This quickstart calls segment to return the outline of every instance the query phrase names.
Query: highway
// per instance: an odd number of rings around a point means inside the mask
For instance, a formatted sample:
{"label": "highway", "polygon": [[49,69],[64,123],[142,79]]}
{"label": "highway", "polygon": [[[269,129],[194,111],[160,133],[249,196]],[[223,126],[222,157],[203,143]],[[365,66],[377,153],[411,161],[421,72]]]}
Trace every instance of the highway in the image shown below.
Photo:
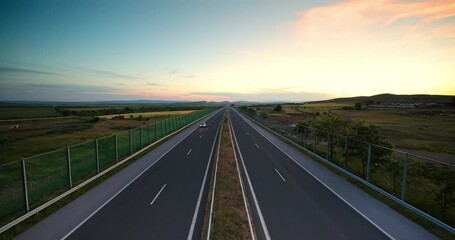
{"label": "highway", "polygon": [[[249,125],[236,111],[230,110],[232,124],[242,159],[245,165],[259,205],[268,234],[264,238],[279,239],[391,239],[387,235],[377,228],[330,191],[309,174],[296,165],[291,159]],[[261,223],[255,221],[256,226]]]}
{"label": "highway", "polygon": [[[187,239],[192,226],[196,207],[205,209],[205,201],[198,202],[200,196],[206,198],[205,194],[201,194],[201,184],[207,176],[208,169],[215,152],[214,148],[218,135],[220,125],[224,111],[220,111],[206,123],[210,126],[206,128],[199,128],[182,141],[151,168],[143,174],[88,220],[69,235],[67,239]],[[193,227],[193,239],[199,239],[203,219],[199,219],[199,223]]]}
{"label": "highway", "polygon": [[[141,163],[141,160],[149,160],[154,157],[152,164],[137,166],[142,172],[136,172],[129,166],[100,185],[98,192],[91,191],[67,206],[61,209],[43,221],[19,236],[18,239],[200,239],[203,224],[208,188],[213,160],[216,155],[216,144],[218,140],[221,123],[225,108],[206,121],[208,126],[204,129],[193,126],[181,133],[188,135],[175,137],[165,143],[165,149],[156,149],[132,164]],[[121,178],[117,176],[129,171],[134,179],[125,184],[125,177]],[[93,205],[98,197],[106,198],[97,206],[91,206],[89,211],[84,209],[86,204]],[[121,182],[120,190],[114,194],[110,187]],[[84,212],[88,216],[79,216],[78,209]],[[108,188],[109,196],[103,196],[104,190]],[[176,143],[172,143],[177,138],[181,139]],[[160,152],[159,157],[154,152]]]}

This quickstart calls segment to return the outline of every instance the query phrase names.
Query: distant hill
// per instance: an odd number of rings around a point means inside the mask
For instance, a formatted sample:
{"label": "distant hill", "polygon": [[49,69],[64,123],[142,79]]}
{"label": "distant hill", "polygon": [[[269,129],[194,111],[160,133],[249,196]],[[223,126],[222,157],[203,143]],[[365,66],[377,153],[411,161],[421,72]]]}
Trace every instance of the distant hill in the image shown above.
{"label": "distant hill", "polygon": [[312,103],[316,103],[330,102],[337,103],[350,103],[359,102],[363,103],[372,102],[391,103],[398,102],[406,103],[425,102],[431,102],[439,104],[453,103],[455,96],[445,95],[428,95],[424,94],[406,95],[398,95],[386,93],[387,94],[382,94],[370,96],[362,96],[343,98],[337,98],[328,100],[320,101],[316,101]]}

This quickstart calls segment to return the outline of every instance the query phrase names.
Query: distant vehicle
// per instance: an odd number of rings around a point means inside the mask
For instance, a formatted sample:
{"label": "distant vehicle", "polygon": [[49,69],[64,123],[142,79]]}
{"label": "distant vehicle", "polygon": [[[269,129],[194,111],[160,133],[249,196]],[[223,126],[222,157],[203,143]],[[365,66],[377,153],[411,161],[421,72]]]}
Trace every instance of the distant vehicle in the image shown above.
{"label": "distant vehicle", "polygon": [[206,122],[202,122],[199,126],[201,128],[206,128],[207,126]]}

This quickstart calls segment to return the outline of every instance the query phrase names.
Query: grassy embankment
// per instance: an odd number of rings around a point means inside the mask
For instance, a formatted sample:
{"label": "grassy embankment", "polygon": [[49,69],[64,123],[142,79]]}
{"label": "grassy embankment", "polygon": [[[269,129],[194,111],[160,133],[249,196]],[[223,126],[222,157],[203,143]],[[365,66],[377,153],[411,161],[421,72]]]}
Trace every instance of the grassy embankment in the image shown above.
{"label": "grassy embankment", "polygon": [[[211,228],[211,239],[251,239],[251,237],[247,217],[247,212],[244,206],[244,202],[238,173],[231,140],[228,118],[226,116],[223,122],[223,126],[219,153],[218,166],[216,177],[216,187],[214,199],[214,203],[213,216]],[[210,206],[212,193],[210,191],[206,211],[206,218],[204,230],[204,239],[207,232],[207,227],[209,218]],[[213,179],[212,177],[211,189],[212,191],[213,183]]]}

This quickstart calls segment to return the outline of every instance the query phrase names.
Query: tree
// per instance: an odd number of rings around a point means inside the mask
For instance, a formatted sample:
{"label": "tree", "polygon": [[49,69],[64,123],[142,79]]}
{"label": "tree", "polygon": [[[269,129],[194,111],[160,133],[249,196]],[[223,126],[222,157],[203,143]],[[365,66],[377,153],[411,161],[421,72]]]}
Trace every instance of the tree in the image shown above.
{"label": "tree", "polygon": [[355,121],[351,126],[350,133],[350,137],[355,140],[349,142],[349,149],[353,155],[357,157],[361,160],[362,166],[362,171],[364,178],[366,175],[366,166],[368,158],[368,143],[378,145],[386,148],[375,148],[374,153],[372,157],[374,157],[374,162],[378,164],[382,163],[386,163],[390,160],[390,156],[393,152],[389,149],[394,146],[386,140],[386,137],[380,134],[378,126],[370,124],[366,124],[362,121]]}
{"label": "tree", "polygon": [[349,133],[350,123],[349,121],[338,115],[332,114],[327,114],[329,115],[324,115],[318,119],[316,123],[316,127],[318,130],[318,136],[320,140],[326,141],[329,146],[330,146],[330,150],[328,158],[333,159],[334,150],[336,146],[337,147],[343,148],[344,144],[344,139],[338,138],[330,138],[327,134],[331,135],[335,133],[343,135],[347,135]]}
{"label": "tree", "polygon": [[276,112],[281,112],[283,110],[281,105],[279,103],[278,106],[277,104],[273,110]]}
{"label": "tree", "polygon": [[356,102],[354,106],[355,109],[357,110],[361,110],[362,106],[362,103],[358,102]]}
{"label": "tree", "polygon": [[445,216],[448,208],[455,205],[455,170],[451,167],[447,166],[443,166],[432,163],[426,163],[425,170],[422,174],[437,186],[433,191],[435,194],[434,199],[438,204],[442,215]]}

